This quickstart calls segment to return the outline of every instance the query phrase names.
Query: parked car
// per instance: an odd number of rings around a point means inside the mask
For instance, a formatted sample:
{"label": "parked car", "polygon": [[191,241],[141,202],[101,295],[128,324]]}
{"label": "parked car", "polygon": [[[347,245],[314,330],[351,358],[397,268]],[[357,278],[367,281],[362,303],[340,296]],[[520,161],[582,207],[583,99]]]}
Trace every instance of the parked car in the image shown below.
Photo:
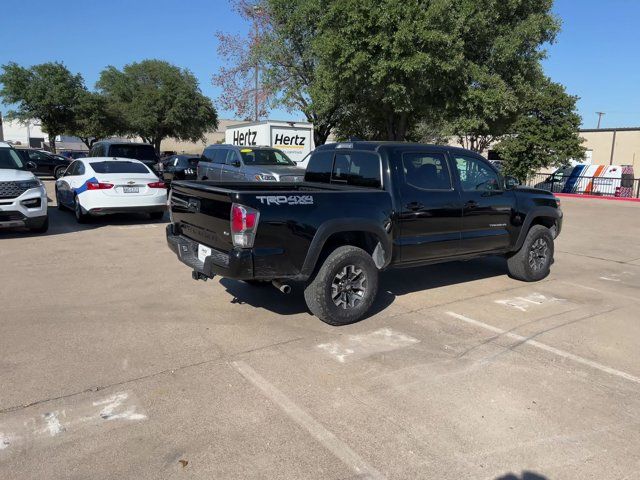
{"label": "parked car", "polygon": [[24,163],[30,161],[37,165],[33,173],[40,175],[46,175],[55,177],[57,180],[70,164],[71,160],[62,156],[53,154],[42,150],[32,149],[18,149],[16,150],[22,157]]}
{"label": "parked car", "polygon": [[634,175],[633,166],[607,165],[595,165],[579,164],[574,166],[559,168],[552,174],[544,178],[542,182],[536,183],[534,187],[554,192],[621,197],[629,197],[633,195]]}
{"label": "parked car", "polygon": [[67,208],[74,211],[77,222],[84,223],[91,215],[103,215],[115,213],[148,213],[152,219],[161,219],[166,208],[167,196],[165,184],[141,161],[108,157],[91,157],[74,161],[61,178],[56,181],[55,193],[59,209]]}
{"label": "parked car", "polygon": [[240,181],[259,182],[301,182],[304,178],[304,171],[298,168],[295,163],[280,150],[270,147],[247,147],[222,144],[224,145],[210,145],[204,150],[197,169],[197,178],[201,180],[209,180],[219,182],[236,182]]}
{"label": "parked car", "polygon": [[43,233],[47,231],[49,223],[47,212],[47,194],[44,184],[30,171],[37,167],[32,161],[25,161],[8,143],[0,142],[0,228],[11,227],[25,227],[34,232]]}
{"label": "parked car", "polygon": [[292,281],[305,282],[304,297],[311,312],[327,323],[337,325],[353,322],[363,317],[372,305],[377,292],[379,271],[387,268],[414,266],[497,254],[506,256],[509,274],[520,280],[535,281],[547,276],[553,262],[554,240],[560,232],[563,217],[559,202],[551,192],[520,187],[514,178],[504,177],[486,160],[476,153],[455,147],[383,142],[354,142],[319,146],[312,154],[303,182],[289,185],[236,183],[222,184],[194,181],[175,181],[170,196],[170,223],[167,227],[167,242],[180,260],[191,268],[194,279],[208,279],[215,275],[252,282],[270,282],[286,294]]}
{"label": "parked car", "polygon": [[134,159],[142,162],[155,173],[157,170],[157,165],[159,158],[155,151],[154,147],[150,144],[144,143],[138,143],[106,140],[95,142],[92,146],[87,157],[105,157]]}
{"label": "parked car", "polygon": [[165,183],[169,184],[175,180],[192,180],[196,179],[196,172],[198,163],[200,159],[200,155],[182,155],[172,155],[161,160],[160,165],[161,175]]}

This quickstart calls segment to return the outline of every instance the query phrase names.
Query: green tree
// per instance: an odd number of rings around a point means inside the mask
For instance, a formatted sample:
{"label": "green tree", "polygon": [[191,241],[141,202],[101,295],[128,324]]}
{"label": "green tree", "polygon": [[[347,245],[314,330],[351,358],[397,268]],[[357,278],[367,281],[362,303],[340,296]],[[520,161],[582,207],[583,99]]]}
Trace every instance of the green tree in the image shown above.
{"label": "green tree", "polygon": [[123,122],[122,117],[115,107],[109,103],[106,97],[98,93],[85,90],[79,97],[78,103],[74,109],[74,118],[73,123],[69,126],[65,132],[66,134],[76,136],[89,148],[91,149],[92,143],[100,139],[119,134],[126,134],[127,130],[127,125]]}
{"label": "green tree", "polygon": [[319,29],[314,41],[314,47],[319,54],[318,88],[338,96],[346,111],[337,128],[341,136],[348,136],[351,122],[348,117],[360,116],[369,125],[362,130],[372,133],[374,139],[403,140],[420,117],[434,110],[440,110],[460,96],[463,88],[464,46],[461,40],[453,0],[435,0],[427,2],[384,0],[337,0],[325,4],[319,23]]}
{"label": "green tree", "polygon": [[577,97],[568,95],[563,86],[546,78],[544,83],[531,89],[526,97],[523,114],[519,116],[511,128],[511,134],[507,136],[495,147],[505,162],[505,172],[522,180],[535,171],[552,166],[568,166],[571,159],[583,159],[585,152],[579,132],[581,118],[576,112]]}
{"label": "green tree", "polygon": [[457,2],[456,9],[464,51],[465,62],[464,75],[465,90],[460,100],[449,106],[447,116],[450,120],[446,128],[463,147],[479,152],[486,150],[491,144],[509,131],[524,107],[524,97],[532,86],[544,80],[539,62],[546,56],[541,46],[554,40],[559,28],[559,21],[551,14],[552,0],[473,0]]}
{"label": "green tree", "polygon": [[101,73],[97,88],[122,116],[128,133],[139,136],[145,141],[154,145],[159,154],[161,141],[169,137],[184,141],[203,141],[205,133],[218,127],[217,113],[210,99],[202,94],[197,81],[192,73],[161,60],[145,60],[127,65],[121,71],[110,65]]}
{"label": "green tree", "polygon": [[35,119],[41,122],[43,130],[48,134],[51,151],[56,152],[55,137],[67,131],[74,121],[74,111],[85,88],[81,74],[74,75],[61,63],[53,62],[36,65],[26,68],[12,62],[2,67],[0,96],[6,105],[10,105],[15,108],[9,111],[7,117],[24,122]]}

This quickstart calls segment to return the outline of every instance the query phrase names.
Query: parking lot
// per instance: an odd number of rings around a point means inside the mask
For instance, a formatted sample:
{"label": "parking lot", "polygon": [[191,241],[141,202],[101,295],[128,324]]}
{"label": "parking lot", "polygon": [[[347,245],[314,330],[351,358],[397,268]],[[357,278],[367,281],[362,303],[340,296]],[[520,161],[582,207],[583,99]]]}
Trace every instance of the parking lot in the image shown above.
{"label": "parking lot", "polygon": [[0,231],[0,282],[4,285],[0,330],[0,478],[113,478],[488,479],[632,479],[640,473],[640,203],[563,198],[564,228],[556,243],[556,262],[548,279],[530,285],[508,278],[504,259],[492,258],[384,273],[374,315],[356,324],[339,328],[327,326],[308,313],[299,287],[287,297],[272,287],[256,287],[225,279],[194,283],[189,270],[165,247],[164,222],[153,222],[141,216],[117,216],[78,226],[70,212],[60,212],[50,203],[50,231],[45,235]]}

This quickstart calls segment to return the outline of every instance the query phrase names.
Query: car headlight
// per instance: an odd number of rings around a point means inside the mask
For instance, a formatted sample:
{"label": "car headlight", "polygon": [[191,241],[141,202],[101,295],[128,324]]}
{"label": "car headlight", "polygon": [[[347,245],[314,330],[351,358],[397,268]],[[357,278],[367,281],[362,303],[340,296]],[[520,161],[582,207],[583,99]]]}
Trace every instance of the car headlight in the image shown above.
{"label": "car headlight", "polygon": [[260,181],[277,181],[277,179],[275,177],[275,176],[267,174],[257,174],[253,177],[257,180]]}
{"label": "car headlight", "polygon": [[22,189],[27,189],[36,188],[42,185],[41,181],[37,179],[32,180],[22,181],[17,182],[17,186]]}

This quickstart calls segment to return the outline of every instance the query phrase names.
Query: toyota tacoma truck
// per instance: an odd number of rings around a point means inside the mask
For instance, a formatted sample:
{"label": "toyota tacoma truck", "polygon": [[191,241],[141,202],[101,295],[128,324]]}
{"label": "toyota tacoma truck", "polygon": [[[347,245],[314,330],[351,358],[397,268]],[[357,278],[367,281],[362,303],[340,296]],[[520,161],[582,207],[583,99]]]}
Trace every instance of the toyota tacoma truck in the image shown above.
{"label": "toyota tacoma truck", "polygon": [[257,284],[269,282],[287,294],[292,282],[304,282],[304,297],[311,312],[329,325],[342,325],[357,321],[367,314],[376,296],[379,272],[388,268],[409,267],[493,255],[504,255],[510,276],[523,281],[536,281],[548,276],[553,261],[554,240],[560,233],[563,218],[559,200],[550,192],[520,186],[515,178],[505,177],[480,155],[460,148],[419,144],[357,141],[319,146],[312,154],[303,181],[294,183],[217,183],[209,181],[179,181],[174,183],[170,199],[170,222],[166,231],[168,244],[182,262],[191,267],[193,279],[208,279],[218,275]]}

